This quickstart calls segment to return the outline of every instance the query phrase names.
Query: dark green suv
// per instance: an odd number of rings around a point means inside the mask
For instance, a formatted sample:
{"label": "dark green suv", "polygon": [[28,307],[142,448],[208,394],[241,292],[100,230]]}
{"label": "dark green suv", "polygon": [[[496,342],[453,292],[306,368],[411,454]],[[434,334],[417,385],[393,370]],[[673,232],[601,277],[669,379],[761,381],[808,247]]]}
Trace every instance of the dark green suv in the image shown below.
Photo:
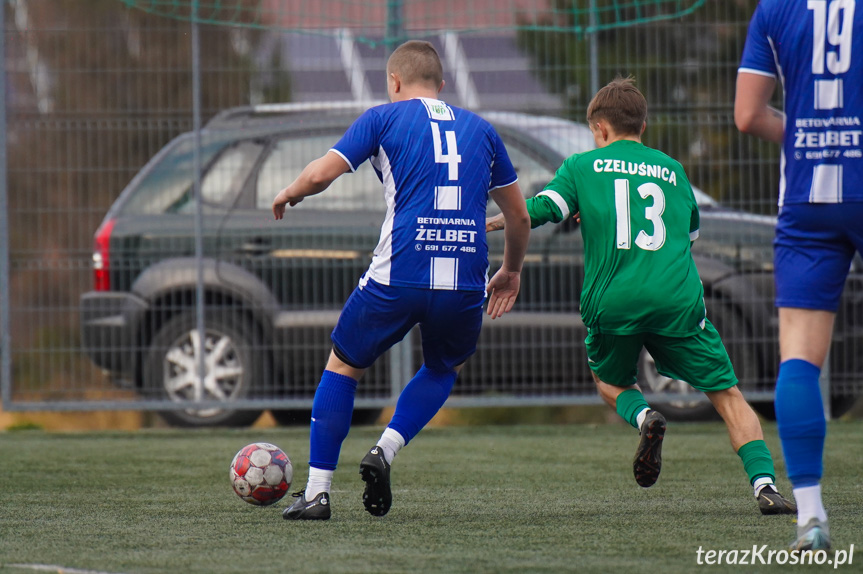
{"label": "dark green suv", "polygon": [[[307,407],[330,348],[329,334],[342,306],[369,263],[386,209],[379,180],[368,165],[337,180],[328,190],[288,210],[282,222],[272,220],[271,200],[308,162],[324,154],[364,108],[355,104],[265,106],[227,110],[210,121],[200,133],[202,219],[197,219],[194,193],[195,135],[189,132],[173,140],[140,171],[112,206],[95,235],[94,288],[81,301],[83,339],[88,355],[119,385],[136,390],[144,398],[167,403],[162,415],[173,424],[189,426],[249,425],[268,404],[278,401],[277,419]],[[578,394],[596,399],[583,345],[584,329],[577,308],[583,276],[583,249],[576,222],[534,230],[522,280],[523,289],[514,312],[484,326],[476,355],[469,360],[455,387],[452,403],[521,404],[568,400]],[[699,191],[703,228],[694,249],[706,293],[709,316],[722,334],[743,385],[761,411],[769,414],[777,360],[775,313],[772,306],[772,250],[773,220],[723,208]],[[483,113],[503,137],[526,196],[540,191],[566,156],[593,148],[593,138],[585,126],[559,119],[512,113]],[[863,352],[863,282],[858,261],[846,291],[846,313],[840,315],[832,355],[835,408],[847,409],[859,389]],[[358,413],[373,414],[390,401],[421,361],[417,337],[398,350],[400,360],[381,360],[365,375],[357,394]],[[713,412],[709,403],[685,400],[689,385],[659,376],[646,352],[640,366],[642,386],[655,393],[670,393],[675,400],[664,409],[673,416],[695,419]],[[198,336],[196,306],[199,272],[203,279],[205,337]],[[502,257],[502,234],[488,235],[492,273]],[[169,402],[204,401],[200,408],[170,408]],[[200,225],[204,258],[196,260],[196,223]],[[245,399],[242,410],[229,403]]]}

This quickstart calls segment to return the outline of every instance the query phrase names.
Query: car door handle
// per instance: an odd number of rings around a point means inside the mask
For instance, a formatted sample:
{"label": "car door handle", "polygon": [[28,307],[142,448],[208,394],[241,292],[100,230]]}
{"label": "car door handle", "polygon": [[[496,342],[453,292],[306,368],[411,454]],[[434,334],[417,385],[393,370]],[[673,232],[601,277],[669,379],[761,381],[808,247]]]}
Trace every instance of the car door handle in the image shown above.
{"label": "car door handle", "polygon": [[271,241],[260,238],[258,238],[242,243],[237,250],[237,252],[250,255],[260,255],[268,253],[272,250]]}

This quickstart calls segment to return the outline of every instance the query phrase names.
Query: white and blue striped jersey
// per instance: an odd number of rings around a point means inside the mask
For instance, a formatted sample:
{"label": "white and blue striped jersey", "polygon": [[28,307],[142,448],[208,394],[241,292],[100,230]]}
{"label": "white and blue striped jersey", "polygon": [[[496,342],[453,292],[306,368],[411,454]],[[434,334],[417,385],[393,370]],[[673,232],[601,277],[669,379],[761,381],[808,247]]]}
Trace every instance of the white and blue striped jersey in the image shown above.
{"label": "white and blue striped jersey", "polygon": [[517,176],[500,137],[489,123],[475,114],[434,99],[418,98],[370,108],[358,118],[331,150],[343,157],[353,172],[368,158],[383,184],[387,210],[380,237],[369,269],[360,282],[361,287],[370,278],[381,284],[417,288],[476,291],[485,289],[488,279],[488,259],[485,232],[485,217],[489,190],[515,183]]}
{"label": "white and blue striped jersey", "polygon": [[752,17],[739,71],[780,78],[784,89],[785,135],[782,151],[779,204],[863,202],[863,71],[863,13],[856,9],[856,0],[761,0]]}

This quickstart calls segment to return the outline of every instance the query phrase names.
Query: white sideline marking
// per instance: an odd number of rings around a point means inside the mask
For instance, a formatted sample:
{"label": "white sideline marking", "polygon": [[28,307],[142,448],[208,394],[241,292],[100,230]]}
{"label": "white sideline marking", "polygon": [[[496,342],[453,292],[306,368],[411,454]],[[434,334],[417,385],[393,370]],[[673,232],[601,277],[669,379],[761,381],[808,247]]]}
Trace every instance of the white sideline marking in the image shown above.
{"label": "white sideline marking", "polygon": [[[5,564],[5,566],[41,571],[55,572],[58,574],[118,574],[101,571],[72,568],[57,565],[37,564]],[[1,563],[0,566],[4,566]]]}

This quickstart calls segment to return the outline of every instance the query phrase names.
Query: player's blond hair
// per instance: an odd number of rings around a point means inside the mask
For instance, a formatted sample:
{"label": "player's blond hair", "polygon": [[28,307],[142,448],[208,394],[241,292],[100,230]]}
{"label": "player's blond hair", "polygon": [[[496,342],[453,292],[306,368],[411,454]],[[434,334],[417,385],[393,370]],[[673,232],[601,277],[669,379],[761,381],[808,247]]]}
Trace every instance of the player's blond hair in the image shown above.
{"label": "player's blond hair", "polygon": [[632,76],[626,77],[618,76],[598,91],[589,104],[587,111],[587,122],[591,123],[601,120],[607,121],[615,132],[620,135],[641,135],[643,126],[647,118],[647,103],[645,98],[635,85],[635,81]]}
{"label": "player's blond hair", "polygon": [[439,55],[431,43],[425,41],[411,40],[399,46],[390,56],[387,63],[387,74],[394,73],[398,74],[402,83],[409,85],[418,83],[428,85],[438,91],[443,80],[443,70]]}

